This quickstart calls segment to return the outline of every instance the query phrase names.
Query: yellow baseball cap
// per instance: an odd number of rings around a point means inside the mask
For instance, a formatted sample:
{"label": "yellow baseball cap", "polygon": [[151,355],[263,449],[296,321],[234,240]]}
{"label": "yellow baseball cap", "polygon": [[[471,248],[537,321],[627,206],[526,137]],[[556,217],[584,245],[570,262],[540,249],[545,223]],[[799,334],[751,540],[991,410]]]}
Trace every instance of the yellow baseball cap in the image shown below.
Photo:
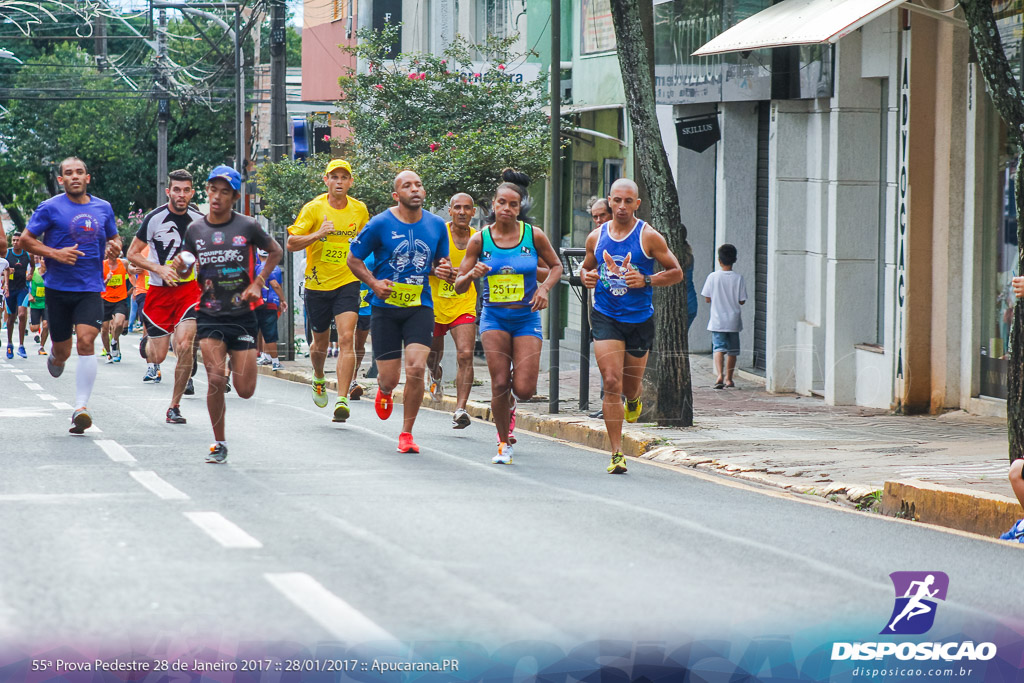
{"label": "yellow baseball cap", "polygon": [[333,159],[328,164],[324,173],[325,176],[330,174],[333,170],[342,169],[346,170],[351,177],[352,173],[352,170],[349,162],[341,159]]}

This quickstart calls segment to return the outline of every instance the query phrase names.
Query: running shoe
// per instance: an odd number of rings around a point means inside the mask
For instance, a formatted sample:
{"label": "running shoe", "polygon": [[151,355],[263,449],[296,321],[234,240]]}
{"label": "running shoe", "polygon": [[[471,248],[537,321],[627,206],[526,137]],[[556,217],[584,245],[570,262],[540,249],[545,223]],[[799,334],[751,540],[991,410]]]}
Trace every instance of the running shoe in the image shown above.
{"label": "running shoe", "polygon": [[154,367],[148,367],[146,373],[143,378],[142,382],[152,382],[156,383],[160,380],[158,378],[160,373]]}
{"label": "running shoe", "polygon": [[53,356],[47,356],[46,365],[48,371],[51,376],[55,378],[60,376],[64,370],[65,365],[57,365],[53,360]]}
{"label": "running shoe", "polygon": [[[510,416],[508,436],[508,444],[513,445],[518,442],[513,432],[516,424],[516,413],[518,401],[514,394],[512,394],[512,403],[510,409]],[[499,436],[499,443],[500,441],[500,434]]]}
{"label": "running shoe", "polygon": [[85,407],[81,407],[74,411],[71,419],[72,421],[72,426],[69,430],[69,433],[80,435],[93,424],[90,415]]}
{"label": "running shoe", "polygon": [[1024,519],[1019,519],[1010,530],[1000,536],[1000,540],[1006,540],[1019,543],[1024,543]]}
{"label": "running shoe", "polygon": [[272,359],[271,368],[272,366],[272,371],[278,371],[282,369],[282,367],[281,363],[278,359],[274,358],[276,359]]}
{"label": "running shoe", "polygon": [[13,358],[14,353],[13,346],[12,344],[8,344],[6,351],[6,358],[11,359]]}
{"label": "running shoe", "polygon": [[419,449],[418,445],[414,443],[412,434],[407,432],[402,432],[399,436],[399,441],[397,451],[403,453],[419,453]]}
{"label": "running shoe", "polygon": [[225,384],[225,394],[231,393],[232,392],[232,388],[229,380]]}
{"label": "running shoe", "polygon": [[165,421],[170,424],[186,424],[187,420],[182,416],[179,406],[173,406],[167,409]]}
{"label": "running shoe", "polygon": [[210,446],[209,453],[206,457],[205,462],[211,464],[223,464],[227,461],[228,450],[225,444],[216,443]]}
{"label": "running shoe", "polygon": [[463,429],[467,427],[471,424],[471,418],[467,411],[463,409],[458,409],[453,416],[452,423],[453,429]]}
{"label": "running shoe", "polygon": [[628,472],[625,462],[625,456],[620,452],[612,455],[610,464],[607,468],[607,472],[611,474],[620,474]]}
{"label": "running shoe", "polygon": [[392,394],[385,394],[378,388],[375,401],[375,409],[378,416],[381,420],[387,420],[392,413],[393,407],[393,403]]}
{"label": "running shoe", "polygon": [[183,393],[188,396],[191,396],[195,394],[195,390],[193,380],[192,378],[189,378]]}
{"label": "running shoe", "polygon": [[626,400],[624,418],[627,423],[634,423],[638,420],[643,409],[643,405],[642,401],[639,397],[631,401]]}
{"label": "running shoe", "polygon": [[48,354],[44,347],[40,346],[40,347],[37,352],[37,355],[43,356],[47,356]]}
{"label": "running shoe", "polygon": [[118,342],[111,341],[111,354],[113,357],[115,362],[121,362],[121,354]]}
{"label": "running shoe", "polygon": [[507,443],[498,443],[498,452],[492,459],[492,464],[503,464],[507,465],[512,463],[513,451],[513,447]]}
{"label": "running shoe", "polygon": [[112,364],[115,362],[112,356],[108,354],[105,358],[105,363],[108,364]]}
{"label": "running shoe", "polygon": [[140,340],[139,347],[139,352],[142,359],[148,360],[146,349],[148,340],[148,336],[145,335],[144,334]]}
{"label": "running shoe", "polygon": [[345,422],[350,415],[350,411],[347,397],[342,396],[338,396],[335,404],[332,422]]}
{"label": "running shoe", "polygon": [[100,350],[100,356],[105,357],[109,357],[108,351],[105,348]]}
{"label": "running shoe", "polygon": [[36,343],[40,343],[40,336],[39,334],[35,334],[34,337],[34,342]]}
{"label": "running shoe", "polygon": [[326,407],[329,399],[328,398],[325,378],[313,379],[312,384],[312,397],[315,404],[321,408]]}
{"label": "running shoe", "polygon": [[27,353],[25,348],[24,345],[20,345],[17,351],[17,355],[22,358],[27,358]]}
{"label": "running shoe", "polygon": [[261,355],[257,360],[257,365],[260,366],[270,365],[271,361],[269,357]]}
{"label": "running shoe", "polygon": [[364,391],[363,387],[354,380],[350,383],[349,392],[349,396],[350,400],[361,400],[361,396],[363,395]]}
{"label": "running shoe", "polygon": [[443,373],[443,369],[439,367],[439,372],[436,378],[431,374],[431,381],[429,387],[429,392],[432,400],[438,402],[442,401],[443,395],[443,388],[441,382]]}

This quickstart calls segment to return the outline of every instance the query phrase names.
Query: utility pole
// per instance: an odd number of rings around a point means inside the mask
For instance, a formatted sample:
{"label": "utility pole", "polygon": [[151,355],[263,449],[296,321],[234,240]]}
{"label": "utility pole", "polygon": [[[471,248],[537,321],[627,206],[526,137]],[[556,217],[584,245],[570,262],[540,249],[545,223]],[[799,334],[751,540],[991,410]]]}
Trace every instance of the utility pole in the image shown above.
{"label": "utility pole", "polygon": [[[561,244],[561,177],[562,173],[560,135],[561,60],[560,21],[561,15],[560,0],[551,0],[551,49],[550,62],[551,76],[550,89],[551,153],[551,172],[549,204],[549,238],[557,254]],[[559,413],[559,370],[560,356],[559,339],[561,332],[561,322],[560,303],[561,287],[556,285],[550,296],[548,324],[549,340],[549,413]]]}
{"label": "utility pole", "polygon": [[167,68],[167,17],[165,9],[159,9],[157,37],[157,66],[158,72],[157,87],[159,91],[157,118],[158,127],[157,134],[157,194],[155,206],[159,206],[166,202],[166,188],[168,172],[167,143],[169,111]]}
{"label": "utility pole", "polygon": [[[287,71],[286,54],[286,8],[284,0],[273,0],[270,8],[271,16],[270,50],[271,56],[270,72],[271,90],[270,96],[271,140],[271,162],[278,163],[287,157],[287,123],[286,78]],[[287,236],[282,225],[280,239],[284,250],[283,269],[287,308],[286,314],[280,319],[284,327],[279,337],[287,341],[284,356],[288,360],[294,360],[295,351],[294,342],[294,306],[295,302],[294,289],[294,263],[291,252],[286,249],[285,243]]]}
{"label": "utility pole", "polygon": [[235,6],[233,29],[234,35],[234,67],[236,83],[236,128],[235,153],[237,170],[242,177],[241,194],[238,206],[239,213],[244,213],[245,204],[246,176],[244,125],[245,108],[244,93],[244,78],[242,48],[240,36],[240,6]]}
{"label": "utility pole", "polygon": [[95,57],[98,69],[102,71],[105,70],[107,63],[107,43],[106,16],[100,13],[95,16],[93,25],[95,37]]}

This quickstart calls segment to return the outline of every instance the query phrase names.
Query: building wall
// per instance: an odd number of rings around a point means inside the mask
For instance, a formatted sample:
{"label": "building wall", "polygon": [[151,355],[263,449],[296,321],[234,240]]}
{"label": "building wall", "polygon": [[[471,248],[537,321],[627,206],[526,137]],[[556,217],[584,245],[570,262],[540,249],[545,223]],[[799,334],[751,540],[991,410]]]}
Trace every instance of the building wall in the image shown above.
{"label": "building wall", "polygon": [[[355,0],[346,0],[336,8],[340,13],[339,18],[335,19],[335,1],[305,0],[303,12],[302,71],[302,99],[306,101],[334,101],[340,98],[338,79],[350,68],[355,69],[355,59],[341,50],[338,44],[354,44],[354,40],[345,37],[348,25],[348,8],[355,6]],[[358,17],[354,16],[351,23],[353,32],[358,28]]]}

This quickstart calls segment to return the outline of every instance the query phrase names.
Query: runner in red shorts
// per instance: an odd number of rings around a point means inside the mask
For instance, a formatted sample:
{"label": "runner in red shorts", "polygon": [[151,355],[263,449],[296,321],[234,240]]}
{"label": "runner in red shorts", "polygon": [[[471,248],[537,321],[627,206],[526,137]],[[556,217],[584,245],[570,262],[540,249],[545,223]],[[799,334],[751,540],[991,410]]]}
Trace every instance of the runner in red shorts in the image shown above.
{"label": "runner in red shorts", "polygon": [[[148,340],[145,349],[148,362],[159,365],[166,357],[173,333],[176,362],[171,403],[166,412],[166,423],[185,424],[187,420],[181,415],[179,403],[189,381],[192,369],[196,331],[196,318],[200,292],[193,272],[184,278],[170,265],[181,249],[186,230],[193,221],[202,218],[202,214],[190,204],[194,192],[192,176],[187,170],[176,170],[169,174],[166,192],[169,202],[146,215],[126,255],[132,264],[149,272],[149,288],[141,315]],[[156,380],[151,368],[145,379]],[[149,248],[148,256],[144,255],[147,244]]]}

